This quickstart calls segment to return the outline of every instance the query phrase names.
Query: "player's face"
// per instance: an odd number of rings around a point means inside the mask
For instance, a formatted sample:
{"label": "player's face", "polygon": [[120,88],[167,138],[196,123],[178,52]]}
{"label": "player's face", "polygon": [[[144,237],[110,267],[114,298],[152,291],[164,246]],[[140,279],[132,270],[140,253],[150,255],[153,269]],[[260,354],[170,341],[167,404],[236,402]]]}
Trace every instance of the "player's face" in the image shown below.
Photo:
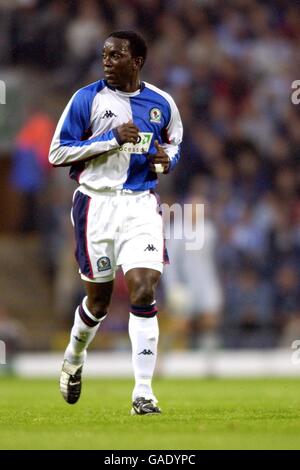
{"label": "player's face", "polygon": [[116,38],[109,38],[104,42],[103,53],[103,62],[104,74],[108,84],[120,90],[125,89],[132,79],[137,70],[137,66],[136,59],[131,56],[129,41],[124,39]]}

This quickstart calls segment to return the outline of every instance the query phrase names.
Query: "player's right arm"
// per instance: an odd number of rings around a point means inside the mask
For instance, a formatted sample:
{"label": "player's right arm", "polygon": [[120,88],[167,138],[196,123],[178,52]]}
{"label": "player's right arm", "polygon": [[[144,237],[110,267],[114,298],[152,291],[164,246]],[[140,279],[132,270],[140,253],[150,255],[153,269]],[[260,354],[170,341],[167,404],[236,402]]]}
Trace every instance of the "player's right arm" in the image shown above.
{"label": "player's right arm", "polygon": [[73,96],[64,111],[59,121],[50,147],[49,158],[50,163],[56,166],[63,166],[70,165],[77,162],[89,160],[98,157],[107,152],[119,148],[124,142],[135,142],[138,135],[138,130],[134,124],[130,122],[121,125],[114,129],[91,138],[83,140],[90,127],[91,101],[86,89],[81,89]]}

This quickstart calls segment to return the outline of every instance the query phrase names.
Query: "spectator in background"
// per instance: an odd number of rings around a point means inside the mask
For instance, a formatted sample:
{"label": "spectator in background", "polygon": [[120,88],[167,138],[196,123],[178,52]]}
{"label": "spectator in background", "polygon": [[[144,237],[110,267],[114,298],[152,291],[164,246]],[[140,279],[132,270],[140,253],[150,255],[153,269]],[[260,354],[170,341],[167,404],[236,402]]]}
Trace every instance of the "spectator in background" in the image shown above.
{"label": "spectator in background", "polygon": [[275,275],[275,291],[274,302],[275,324],[278,330],[280,336],[279,341],[279,345],[289,348],[291,347],[292,342],[300,337],[300,302],[299,279],[299,272],[293,264],[289,263],[285,263],[278,268]]}
{"label": "spectator in background", "polygon": [[22,128],[16,136],[15,148],[13,154],[11,173],[11,182],[14,189],[21,194],[23,209],[22,213],[23,217],[20,223],[20,230],[24,232],[32,232],[38,228],[38,219],[39,197],[46,188],[50,169],[51,167],[48,161],[48,156],[49,148],[54,131],[55,125],[51,118],[44,112],[35,110],[29,117]]}
{"label": "spectator in background", "polygon": [[99,54],[99,47],[108,32],[107,25],[103,17],[100,13],[96,0],[82,0],[78,2],[78,12],[70,21],[66,28],[65,37],[67,48],[67,55],[68,59],[67,64],[69,70],[66,76],[66,83],[72,86],[76,86],[86,75],[90,69],[95,60],[98,66]]}
{"label": "spectator in background", "polygon": [[278,267],[287,261],[292,260],[298,263],[300,259],[299,232],[291,214],[291,206],[288,206],[283,202],[277,200],[273,223],[270,229],[268,244],[268,256],[267,260],[272,274]]}
{"label": "spectator in background", "polygon": [[0,357],[0,373],[10,374],[14,372],[14,361],[17,354],[26,343],[25,338],[25,331],[24,327],[21,322],[13,318],[8,310],[4,305],[0,305],[0,341],[4,343],[1,344],[0,352],[6,357]]}
{"label": "spectator in background", "polygon": [[249,262],[245,262],[243,268],[236,274],[235,278],[231,278],[225,288],[226,301],[224,317],[225,346],[232,348],[258,348],[274,346],[274,342],[272,326],[272,290],[270,284],[264,280],[255,265]]}
{"label": "spectator in background", "polygon": [[[192,348],[214,349],[219,345],[218,332],[222,307],[222,291],[219,279],[216,258],[217,233],[215,225],[210,217],[208,203],[202,197],[195,193],[187,198],[183,215],[183,228],[180,220],[175,217],[172,234],[167,246],[169,251],[171,263],[166,270],[164,281],[166,297],[166,306],[170,315],[172,334],[175,345],[178,338],[184,338],[185,346]],[[195,240],[189,240],[189,235],[196,232],[203,237],[196,247]],[[204,205],[204,213],[196,211],[200,204]],[[186,244],[191,242],[195,245],[191,248]]]}
{"label": "spectator in background", "polygon": [[241,259],[250,258],[259,266],[261,267],[264,261],[265,247],[265,241],[264,232],[261,227],[257,222],[254,215],[254,208],[246,205],[240,219],[232,229],[231,234],[231,242],[233,246],[239,254]]}

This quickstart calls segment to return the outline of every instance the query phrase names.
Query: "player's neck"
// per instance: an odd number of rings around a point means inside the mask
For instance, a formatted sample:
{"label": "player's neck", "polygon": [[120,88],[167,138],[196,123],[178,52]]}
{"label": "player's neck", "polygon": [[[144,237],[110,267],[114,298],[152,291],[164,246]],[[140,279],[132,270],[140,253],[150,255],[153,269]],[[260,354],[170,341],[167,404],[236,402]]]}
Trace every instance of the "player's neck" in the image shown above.
{"label": "player's neck", "polygon": [[133,77],[131,81],[127,82],[124,86],[116,88],[120,91],[128,93],[132,93],[140,89],[141,85],[140,77],[138,76],[134,77]]}

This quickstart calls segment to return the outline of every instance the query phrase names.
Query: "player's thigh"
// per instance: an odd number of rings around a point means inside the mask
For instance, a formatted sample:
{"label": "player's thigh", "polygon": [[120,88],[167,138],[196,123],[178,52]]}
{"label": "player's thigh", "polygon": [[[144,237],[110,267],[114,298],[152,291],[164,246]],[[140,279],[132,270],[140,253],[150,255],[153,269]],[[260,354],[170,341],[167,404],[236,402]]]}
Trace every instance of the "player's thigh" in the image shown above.
{"label": "player's thigh", "polygon": [[162,218],[157,209],[157,204],[155,196],[149,193],[146,193],[129,200],[126,217],[124,219],[123,230],[117,240],[115,257],[117,266],[140,265],[136,267],[148,267],[149,263],[164,263],[164,243]]}
{"label": "player's thigh", "polygon": [[75,254],[79,267],[79,271],[83,281],[95,281],[104,282],[109,275],[112,280],[115,273],[114,240],[116,229],[116,209],[112,198],[107,196],[95,197],[91,197],[77,190],[74,196],[72,212],[72,218],[74,227],[76,244]]}

